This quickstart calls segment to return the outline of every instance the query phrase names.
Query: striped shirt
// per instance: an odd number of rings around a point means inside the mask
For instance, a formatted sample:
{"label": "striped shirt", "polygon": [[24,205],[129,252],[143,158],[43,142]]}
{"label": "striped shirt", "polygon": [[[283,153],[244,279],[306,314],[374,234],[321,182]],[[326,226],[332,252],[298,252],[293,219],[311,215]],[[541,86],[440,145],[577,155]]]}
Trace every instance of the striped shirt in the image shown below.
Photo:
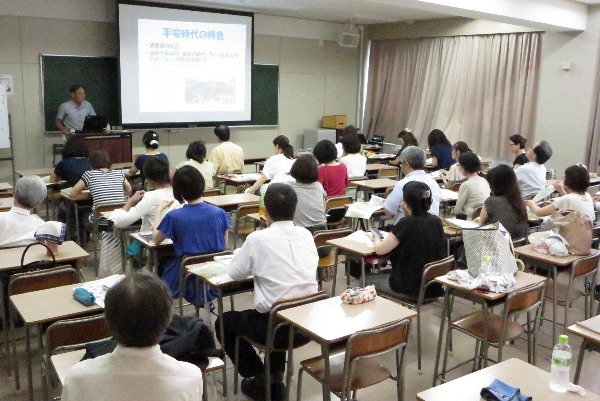
{"label": "striped shirt", "polygon": [[124,173],[120,170],[110,170],[106,171],[98,170],[89,170],[82,175],[82,179],[91,193],[93,201],[93,207],[95,207],[101,202],[117,202],[125,200],[124,189],[123,185],[125,178]]}

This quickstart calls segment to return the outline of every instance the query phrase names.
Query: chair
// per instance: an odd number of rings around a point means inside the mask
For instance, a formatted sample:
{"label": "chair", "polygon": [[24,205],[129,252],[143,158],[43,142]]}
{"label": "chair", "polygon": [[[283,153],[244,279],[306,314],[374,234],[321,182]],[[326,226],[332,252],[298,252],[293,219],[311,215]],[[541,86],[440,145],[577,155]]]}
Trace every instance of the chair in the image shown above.
{"label": "chair", "polygon": [[[289,323],[283,321],[277,317],[277,312],[290,308],[307,304],[329,298],[324,292],[321,291],[314,294],[304,297],[278,302],[272,305],[269,315],[266,343],[262,344],[246,336],[242,335],[236,337],[235,346],[234,379],[234,394],[237,394],[238,384],[239,350],[239,344],[240,338],[245,340],[264,353],[265,378],[266,382],[265,385],[266,401],[271,401],[270,359],[271,352],[288,352],[288,346],[282,347],[276,347],[275,342],[276,336],[279,330],[289,326]],[[289,392],[289,386],[293,372],[293,363],[292,356],[288,354],[286,382],[286,388]],[[298,348],[308,343],[308,340],[295,342],[292,347],[294,349]]]}
{"label": "chair", "polygon": [[[535,365],[536,348],[536,325],[544,294],[544,281],[534,285],[514,291],[507,295],[502,316],[497,315],[486,309],[474,312],[451,321],[447,329],[443,365],[441,377],[444,382],[446,373],[473,361],[473,370],[484,358],[489,360],[487,347],[482,346],[483,341],[487,339],[487,344],[498,348],[498,357],[496,362],[501,362],[503,357],[503,347],[507,341],[514,339],[525,333],[527,334],[528,354],[528,362]],[[448,340],[451,336],[451,330],[457,330],[475,339],[476,343],[474,358],[459,364],[451,369],[447,369],[447,365],[449,346]],[[513,317],[526,313],[526,321],[524,325],[517,323]]]}
{"label": "chair", "polygon": [[482,209],[482,207],[484,206],[480,205],[474,208],[471,218],[472,219],[478,218],[480,216]]}
{"label": "chair", "polygon": [[416,302],[400,295],[403,295],[394,292],[388,291],[384,288],[379,288],[378,291],[382,296],[391,298],[417,311],[417,341],[418,363],[418,370],[421,370],[422,354],[421,323],[421,306],[431,303],[438,299],[438,297],[429,298],[425,298],[426,291],[431,285],[435,283],[435,279],[446,274],[450,271],[455,269],[455,260],[453,254],[444,259],[428,263],[424,266],[419,293]]}
{"label": "chair", "polygon": [[320,273],[330,268],[333,272],[332,292],[331,296],[335,296],[336,281],[339,251],[337,247],[325,244],[327,241],[348,236],[353,232],[350,228],[343,228],[334,230],[320,231],[315,232],[313,236],[317,251],[329,249],[333,248],[333,250],[325,255],[319,257],[317,277],[319,289],[322,289],[322,281],[329,281],[327,280],[323,280],[324,275]]}
{"label": "chair", "polygon": [[[224,251],[199,255],[187,255],[182,258],[180,273],[179,290],[179,312],[183,317],[183,301],[185,293],[185,289],[187,280],[191,274],[188,270],[188,266],[195,264],[205,263],[213,261],[215,256],[230,255],[232,252],[228,250],[224,250]],[[196,316],[199,317],[199,305],[195,305],[196,311]],[[233,304],[232,309],[233,311]]]}
{"label": "chair", "polygon": [[600,243],[600,225],[595,225],[592,229],[592,248],[597,249],[599,249]]}
{"label": "chair", "polygon": [[212,188],[214,189],[209,189],[204,191],[203,193],[203,197],[207,197],[218,196],[222,195],[220,188]]}
{"label": "chair", "polygon": [[[356,399],[357,390],[377,384],[389,378],[396,381],[397,387],[397,397],[399,401],[403,399],[404,375],[404,354],[409,336],[410,326],[410,320],[401,320],[367,330],[359,331],[350,336],[344,348],[332,353],[329,359],[330,373],[326,377],[325,362],[323,355],[302,361],[298,374],[298,382],[297,399],[301,401],[302,375],[305,371],[322,384],[327,383],[332,392],[343,401]],[[390,352],[395,352],[396,374],[394,375],[375,358]]]}
{"label": "chair", "polygon": [[61,320],[53,323],[48,327],[44,336],[44,356],[42,360],[42,371],[45,379],[43,383],[46,395],[51,384],[58,375],[52,361],[52,356],[61,353],[83,349],[89,344],[110,338],[112,335],[105,318],[104,314],[99,314],[87,317]]}
{"label": "chair", "polygon": [[[81,277],[79,273],[69,265],[65,265],[41,271],[13,275],[10,279],[8,290],[8,297],[19,294],[53,288],[82,282]],[[16,343],[14,329],[14,325],[16,317],[14,309],[10,304],[9,309],[10,335],[12,346],[12,354],[15,364],[14,368],[15,376],[16,388],[20,389],[19,373],[17,360]],[[41,350],[43,346],[42,341],[41,330],[39,338]],[[10,355],[8,359],[10,364]],[[27,332],[30,330],[26,327]]]}
{"label": "chair", "polygon": [[[544,299],[553,302],[555,297],[557,304],[565,307],[564,320],[562,324],[566,330],[568,315],[568,310],[571,306],[572,302],[584,296],[584,319],[590,318],[593,304],[593,286],[595,283],[595,278],[598,268],[598,262],[600,258],[600,253],[582,257],[574,262],[570,269],[569,275],[569,280],[567,286],[556,281],[556,295],[552,279],[548,279],[547,288]],[[581,280],[584,282],[583,289],[575,288],[574,283]],[[542,307],[541,320],[549,320],[544,317],[545,301]],[[553,316],[553,320],[556,321],[556,316]]]}
{"label": "chair", "polygon": [[450,189],[451,191],[458,192],[462,183],[463,182],[459,182],[452,184],[452,185]]}
{"label": "chair", "polygon": [[[93,227],[91,235],[94,240],[94,265],[96,278],[97,276],[98,278],[100,262],[98,254],[98,247],[101,241],[101,238],[99,224],[103,213],[110,212],[116,209],[122,208],[127,202],[120,202],[102,202],[96,205],[93,209]],[[126,254],[123,241],[120,241],[121,255]],[[121,257],[122,271],[125,272],[125,261],[122,255]]]}
{"label": "chair", "polygon": [[352,196],[350,195],[351,191],[354,191],[354,198],[356,201],[357,191],[357,184],[354,182],[359,181],[368,180],[369,178],[365,175],[366,176],[361,176],[349,177],[348,180],[348,184],[346,188],[346,194]]}
{"label": "chair", "polygon": [[383,178],[387,178],[395,180],[398,180],[399,176],[399,171],[398,167],[388,166],[390,167],[386,167],[379,170],[377,176],[378,179]]}
{"label": "chair", "polygon": [[259,204],[243,204],[239,205],[236,211],[234,224],[233,231],[233,249],[235,250],[237,246],[238,241],[240,237],[245,237],[256,230],[256,223],[252,219],[247,216],[250,214],[259,213]]}
{"label": "chair", "polygon": [[338,228],[338,227],[347,225],[347,219],[344,217],[347,209],[346,206],[351,204],[353,202],[353,198],[348,195],[343,196],[338,196],[328,197],[325,202],[325,209],[328,219],[327,223],[328,229]]}

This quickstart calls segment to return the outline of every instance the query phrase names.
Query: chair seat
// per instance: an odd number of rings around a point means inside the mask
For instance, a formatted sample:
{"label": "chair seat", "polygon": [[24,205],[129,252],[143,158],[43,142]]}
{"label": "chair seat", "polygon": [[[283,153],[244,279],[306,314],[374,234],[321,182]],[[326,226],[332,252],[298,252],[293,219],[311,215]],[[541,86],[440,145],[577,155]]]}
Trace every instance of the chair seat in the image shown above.
{"label": "chair seat", "polygon": [[[351,381],[351,389],[356,390],[368,387],[381,382],[387,379],[391,376],[390,371],[379,363],[375,358],[369,358],[355,361],[354,366],[354,375]],[[343,349],[330,355],[330,375],[328,383],[332,390],[338,392],[342,391],[343,381],[343,370],[345,354]],[[311,375],[321,382],[325,382],[325,365],[323,356],[317,357],[302,361],[301,364]]]}
{"label": "chair seat", "polygon": [[[503,318],[490,312],[478,311],[452,321],[452,325],[465,333],[470,335],[479,339],[486,339],[490,343],[495,344],[499,344],[502,328]],[[507,320],[506,339],[516,338],[525,332],[524,327],[512,320]]]}
{"label": "chair seat", "polygon": [[318,267],[321,268],[332,266],[334,265],[335,261],[335,252],[330,252],[330,253],[320,258],[319,259],[318,263]]}
{"label": "chair seat", "polygon": [[[556,283],[556,300],[558,305],[564,305],[566,301],[568,290],[568,286],[560,283]],[[549,300],[553,300],[555,296],[554,291],[553,281],[548,279],[547,283],[544,298]],[[585,295],[580,289],[573,288],[571,292],[571,302],[578,299]]]}

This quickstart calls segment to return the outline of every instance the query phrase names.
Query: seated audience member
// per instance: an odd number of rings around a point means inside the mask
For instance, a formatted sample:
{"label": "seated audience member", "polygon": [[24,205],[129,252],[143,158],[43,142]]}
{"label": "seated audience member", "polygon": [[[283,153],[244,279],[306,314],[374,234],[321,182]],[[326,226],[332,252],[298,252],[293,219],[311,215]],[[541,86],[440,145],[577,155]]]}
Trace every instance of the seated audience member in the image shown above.
{"label": "seated audience member", "polygon": [[[384,287],[388,284],[393,291],[403,294],[411,300],[416,300],[419,294],[423,269],[426,263],[442,259],[446,256],[444,235],[442,222],[439,217],[431,215],[428,211],[432,204],[431,190],[425,182],[412,181],[403,186],[403,200],[401,204],[403,211],[404,217],[392,227],[391,232],[381,241],[377,235],[373,235],[375,250],[376,254],[381,255],[390,254],[392,270],[387,283],[382,283]],[[441,286],[435,285],[427,289],[426,297],[440,296],[442,292]],[[377,274],[369,277],[378,280],[384,278]]]}
{"label": "seated audience member", "polygon": [[438,129],[433,129],[428,136],[428,144],[432,157],[432,166],[441,169],[448,170],[454,162],[452,155],[452,145],[444,133],[444,132]]}
{"label": "seated audience member", "polygon": [[[270,184],[265,195],[265,216],[268,228],[251,233],[228,266],[228,275],[236,280],[243,280],[249,275],[254,275],[254,299],[255,309],[224,312],[223,319],[225,338],[218,338],[227,355],[233,360],[235,356],[235,340],[238,335],[243,334],[264,343],[266,339],[269,315],[272,305],[278,302],[306,296],[316,293],[318,289],[316,278],[318,259],[317,251],[311,233],[304,228],[294,226],[293,220],[298,198],[293,190],[287,183]],[[264,364],[252,346],[244,340],[239,341],[239,374],[244,377],[241,384],[242,392],[253,400],[265,400],[265,387]],[[285,352],[272,352],[270,356],[271,378],[271,396],[273,400],[282,400],[285,396],[285,386],[283,382],[283,374],[285,370]],[[284,329],[279,331],[275,343],[278,348],[287,347],[288,332]],[[215,326],[220,324],[218,319]]]}
{"label": "seated audience member", "polygon": [[544,163],[549,160],[553,153],[549,143],[545,141],[541,141],[541,142],[534,144],[533,147],[529,147],[526,154],[529,162],[520,167],[515,170],[516,175],[523,197],[528,197],[536,194],[545,187],[546,173],[546,169]]}
{"label": "seated audience member", "polygon": [[472,151],[465,142],[459,141],[454,144],[452,148],[452,158],[458,161],[450,167],[448,171],[444,170],[439,170],[444,186],[449,189],[451,188],[453,184],[461,182],[467,179],[466,178],[461,170],[459,166],[458,159],[461,155]]}
{"label": "seated audience member", "polygon": [[511,151],[515,156],[512,166],[514,170],[524,165],[529,162],[525,148],[527,139],[518,134],[509,136],[509,146]]}
{"label": "seated audience member", "polygon": [[312,155],[303,155],[297,159],[290,171],[290,175],[296,180],[288,183],[294,190],[297,196],[298,200],[294,216],[294,226],[307,228],[312,233],[319,230],[327,230],[327,220],[324,203],[324,198],[326,194],[320,182],[318,182],[318,167],[317,162]]}
{"label": "seated audience member", "polygon": [[47,193],[47,189],[45,184],[39,176],[25,176],[18,179],[15,186],[14,199],[14,205],[10,211],[0,213],[0,248],[9,247],[25,246],[30,244],[36,242],[34,234],[40,225],[45,222],[33,212],[45,200]]}
{"label": "seated audience member", "polygon": [[172,314],[172,302],[169,288],[151,273],[135,272],[127,275],[106,293],[104,312],[108,325],[118,344],[116,349],[111,353],[80,362],[69,369],[66,375],[61,400],[68,401],[95,400],[100,401],[122,401],[139,400],[150,401],[181,400],[200,401],[202,397],[202,373],[198,367],[189,363],[179,361],[163,353],[158,344],[169,324]]}
{"label": "seated audience member", "polygon": [[193,141],[188,147],[186,154],[187,161],[182,162],[176,166],[177,170],[185,165],[189,165],[196,168],[203,176],[205,183],[205,190],[213,188],[213,177],[215,174],[215,168],[212,162],[206,160],[206,147],[201,141]]}
{"label": "seated audience member", "polygon": [[75,136],[70,136],[65,143],[62,153],[62,160],[58,162],[50,178],[50,182],[56,182],[60,180],[65,180],[68,187],[73,187],[81,178],[84,172],[92,169],[88,157],[88,148],[84,138]]}
{"label": "seated audience member", "polygon": [[[170,211],[163,216],[163,211],[170,207],[174,200],[164,201],[158,206],[153,232],[154,242],[159,245],[167,238],[172,239],[176,258],[167,258],[161,261],[159,267],[159,273],[162,279],[169,285],[174,298],[179,298],[179,284],[181,264],[181,258],[185,255],[198,255],[223,251],[227,244],[227,234],[231,224],[230,218],[223,209],[203,202],[204,180],[200,172],[192,166],[183,166],[174,173],[173,180],[173,194],[175,199],[184,206]],[[197,305],[204,303],[204,288],[197,289],[194,280],[189,280],[186,284],[185,299]],[[207,301],[214,299],[216,295],[212,290]]]}
{"label": "seated audience member", "polygon": [[332,196],[345,195],[346,187],[348,183],[348,173],[345,165],[336,161],[336,157],[337,153],[334,144],[328,140],[322,140],[317,143],[313,150],[313,154],[317,160],[321,165],[318,170],[319,180],[327,194],[327,196]]}
{"label": "seated audience member", "polygon": [[537,216],[541,217],[550,215],[558,210],[571,210],[580,212],[588,218],[592,224],[595,220],[595,209],[593,200],[590,194],[586,192],[589,185],[589,174],[587,168],[581,165],[572,165],[565,170],[564,186],[559,182],[555,182],[555,188],[561,196],[560,197],[551,199],[551,203],[543,207],[539,207],[533,200],[528,200],[527,205]]}
{"label": "seated audience member", "polygon": [[418,147],[418,142],[416,138],[412,132],[409,128],[406,128],[398,134],[398,138],[400,143],[401,148],[397,153],[395,159],[389,161],[388,164],[400,167],[401,163],[401,159],[400,156],[402,152],[406,147],[410,146],[414,146]]}
{"label": "seated audience member", "polygon": [[130,176],[134,176],[138,171],[142,172],[143,180],[143,166],[146,161],[151,158],[157,157],[162,159],[168,162],[168,158],[166,154],[163,153],[158,150],[159,146],[159,138],[158,134],[154,131],[147,131],[143,137],[143,143],[145,147],[145,154],[138,156],[135,161],[133,166],[130,168],[129,173]]}
{"label": "seated audience member", "polygon": [[268,158],[265,163],[258,180],[249,188],[244,192],[252,194],[256,192],[263,184],[269,180],[273,183],[291,181],[289,174],[291,168],[295,161],[294,156],[294,150],[287,137],[283,135],[278,135],[273,141],[275,155]]}
{"label": "seated audience member", "polygon": [[143,172],[149,185],[154,190],[148,191],[138,191],[128,199],[126,203],[122,209],[116,209],[111,213],[110,218],[114,223],[115,227],[120,228],[124,228],[129,226],[141,219],[142,221],[140,231],[149,231],[153,229],[152,224],[156,219],[156,213],[158,206],[164,201],[174,200],[169,174],[169,165],[165,160],[158,158],[151,158],[144,163]]}
{"label": "seated audience member", "polygon": [[484,201],[490,196],[490,187],[488,181],[477,174],[481,169],[481,164],[478,157],[475,153],[469,152],[459,156],[459,166],[467,180],[461,184],[458,192],[458,196],[454,211],[454,214],[459,215],[464,214],[468,219],[472,218],[473,211],[478,206],[483,205]]}
{"label": "seated audience member", "polygon": [[394,187],[392,192],[387,197],[384,204],[384,210],[387,215],[394,218],[394,225],[404,216],[401,206],[403,199],[403,188],[408,182],[415,181],[423,182],[428,185],[431,190],[432,203],[429,209],[429,213],[435,216],[439,215],[439,207],[442,197],[440,189],[437,183],[425,173],[424,169],[425,161],[425,155],[423,151],[415,146],[409,146],[401,153],[401,161],[402,170],[405,175]]}
{"label": "seated audience member", "polygon": [[348,177],[361,177],[365,175],[366,170],[367,158],[361,153],[361,144],[357,134],[351,134],[345,136],[342,140],[343,149],[344,149],[345,156],[341,157],[340,162],[346,166]]}
{"label": "seated audience member", "polygon": [[[337,136],[335,145],[337,153],[337,159],[339,159],[347,154],[343,147],[343,141],[346,136],[353,135],[358,135],[360,130],[352,125],[348,125],[343,129],[341,130],[341,134]],[[362,143],[360,146],[360,153],[363,154]],[[360,144],[360,138],[359,141]]]}
{"label": "seated audience member", "polygon": [[242,147],[230,141],[230,130],[228,126],[224,124],[220,124],[214,129],[214,133],[220,143],[211,152],[209,159],[213,164],[215,169],[215,174],[238,172],[242,172],[244,167],[244,155]]}
{"label": "seated audience member", "polygon": [[492,195],[485,200],[479,218],[479,224],[484,225],[490,223],[498,222],[502,224],[510,234],[512,239],[519,239],[527,236],[528,230],[528,220],[526,207],[516,180],[516,176],[512,168],[506,165],[499,165],[489,170],[487,177]]}

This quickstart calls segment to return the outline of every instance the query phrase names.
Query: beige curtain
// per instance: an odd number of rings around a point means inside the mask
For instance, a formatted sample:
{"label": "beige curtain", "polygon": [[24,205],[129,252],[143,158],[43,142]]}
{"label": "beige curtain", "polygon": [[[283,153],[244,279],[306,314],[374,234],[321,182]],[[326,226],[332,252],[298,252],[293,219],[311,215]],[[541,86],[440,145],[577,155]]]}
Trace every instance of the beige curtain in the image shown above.
{"label": "beige curtain", "polygon": [[[594,117],[592,123],[592,128],[589,134],[587,159],[586,161],[589,171],[594,172],[600,172],[599,162],[600,163],[600,71],[597,74],[597,79],[595,93]],[[600,60],[600,53],[599,55],[599,62]]]}
{"label": "beige curtain", "polygon": [[411,128],[423,148],[427,147],[426,140],[428,133],[435,128],[443,130],[452,143],[462,139],[478,154],[504,159],[510,158],[507,145],[507,137],[517,132],[526,137],[532,137],[534,131],[541,53],[541,33],[525,33],[398,40],[375,40],[371,42],[365,111],[362,130],[367,135],[383,135],[387,141],[395,142],[399,131],[406,127]]}

